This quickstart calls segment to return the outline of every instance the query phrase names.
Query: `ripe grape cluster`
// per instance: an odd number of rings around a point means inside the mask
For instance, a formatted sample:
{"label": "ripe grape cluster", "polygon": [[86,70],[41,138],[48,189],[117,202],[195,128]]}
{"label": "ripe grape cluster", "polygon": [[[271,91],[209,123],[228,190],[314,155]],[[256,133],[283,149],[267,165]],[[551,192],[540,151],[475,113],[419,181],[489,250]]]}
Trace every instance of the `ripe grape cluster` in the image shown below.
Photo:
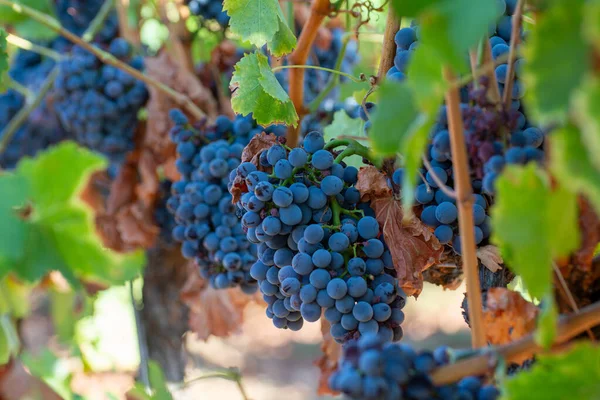
{"label": "ripe grape cluster", "polygon": [[436,368],[450,363],[448,349],[442,346],[432,352],[426,351],[418,352],[408,345],[388,343],[379,335],[368,334],[355,341],[347,343],[343,349],[343,355],[337,370],[330,376],[329,385],[332,390],[340,391],[351,399],[366,400],[370,399],[409,400],[434,399],[447,400],[456,399],[491,400],[499,398],[500,393],[494,385],[484,385],[483,378],[472,376],[464,378],[456,384],[437,386],[431,380],[430,373]]}
{"label": "ripe grape cluster", "polygon": [[[337,59],[343,48],[343,37],[345,33],[342,29],[333,29],[330,47],[326,49],[321,49],[317,46],[313,46],[312,54],[307,61],[307,65],[335,69]],[[304,70],[305,77],[304,82],[304,103],[307,104],[316,98],[327,84],[331,76],[331,72],[308,68]],[[351,73],[354,67],[359,61],[357,42],[351,39],[347,44],[340,69],[342,72]],[[276,76],[281,85],[285,88],[289,88],[289,73],[286,68],[275,73]],[[328,94],[327,99],[336,100],[339,96],[339,88],[336,88]],[[343,82],[348,78],[341,77],[340,81]]]}
{"label": "ripe grape cluster", "polygon": [[[56,14],[62,26],[69,31],[77,35],[83,34],[98,13],[105,2],[104,0],[56,0],[55,5]],[[107,44],[113,39],[118,36],[118,20],[116,12],[111,12],[103,23],[101,28],[94,38],[94,42],[98,43]],[[65,44],[68,41],[64,40]]]}
{"label": "ripe grape cluster", "polygon": [[400,325],[404,319],[403,308],[407,299],[396,279],[392,258],[382,238],[380,227],[368,204],[360,202],[360,194],[355,186],[358,172],[355,167],[344,165],[325,144],[322,135],[316,131],[305,136],[302,147],[290,149],[278,143],[260,153],[258,166],[246,161],[238,167],[232,188],[243,189],[239,204],[243,212],[242,221],[249,241],[257,245],[258,261],[251,267],[250,274],[258,283],[267,305],[267,314],[277,328],[301,329],[305,320],[311,323],[319,320],[322,313],[331,324],[331,333],[336,341],[343,342],[366,333],[378,333],[387,340],[400,340],[403,334]]}
{"label": "ripe grape cluster", "polygon": [[[0,167],[5,168],[14,168],[18,161],[24,156],[33,156],[40,150],[68,138],[68,134],[64,130],[52,108],[48,103],[47,99],[43,99],[39,106],[32,111],[11,138],[5,150],[0,156]],[[36,53],[20,49],[15,55],[12,61],[9,74],[12,79],[24,86],[34,93],[39,89],[55,64],[53,60],[45,58]],[[22,94],[11,89],[0,95],[0,131],[4,134],[9,123],[26,104],[26,100]]]}
{"label": "ripe grape cluster", "polygon": [[229,23],[229,17],[226,12],[222,10],[223,4],[223,0],[188,0],[187,4],[191,13],[194,15],[202,17],[205,21],[216,20],[221,27],[226,27]]}
{"label": "ripe grape cluster", "polygon": [[[172,195],[167,202],[167,208],[174,215],[176,224],[172,232],[173,238],[182,243],[181,250],[184,257],[194,259],[199,267],[201,276],[215,288],[220,289],[239,286],[245,293],[254,293],[257,287],[256,281],[249,275],[250,268],[256,260],[256,246],[248,241],[236,213],[228,187],[231,172],[239,165],[242,152],[252,136],[263,131],[263,127],[257,126],[251,115],[246,117],[238,116],[233,121],[225,116],[219,116],[213,125],[204,121],[193,127],[181,111],[173,110],[170,115],[175,125],[170,134],[172,139],[177,145],[178,158],[175,164],[183,179],[174,183],[171,189]],[[272,127],[266,131],[277,133],[278,127]]]}
{"label": "ripe grape cluster", "polygon": [[[65,128],[72,133],[80,144],[107,155],[113,163],[118,164],[122,161],[125,155],[133,146],[133,138],[137,125],[137,115],[148,99],[148,92],[145,84],[127,73],[110,65],[104,64],[95,56],[79,46],[75,46],[70,57],[59,64],[59,75],[54,83],[55,107]],[[138,70],[143,69],[143,58],[132,55],[132,48],[128,42],[121,38],[115,38],[108,47],[108,51],[115,57]]]}

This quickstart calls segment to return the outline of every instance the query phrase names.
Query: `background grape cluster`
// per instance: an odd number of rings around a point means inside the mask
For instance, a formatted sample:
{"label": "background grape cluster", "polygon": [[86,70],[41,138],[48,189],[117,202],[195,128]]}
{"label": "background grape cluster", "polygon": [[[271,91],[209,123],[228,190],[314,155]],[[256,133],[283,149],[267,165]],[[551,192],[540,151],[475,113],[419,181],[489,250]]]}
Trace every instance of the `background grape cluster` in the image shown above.
{"label": "background grape cluster", "polygon": [[382,239],[380,227],[368,204],[360,202],[360,194],[354,186],[357,181],[358,170],[334,158],[334,153],[325,147],[325,141],[320,133],[312,132],[305,136],[302,147],[290,149],[281,144],[275,144],[260,154],[258,166],[246,161],[237,168],[237,180],[231,187],[243,191],[238,205],[243,212],[242,221],[249,241],[257,245],[258,260],[252,267],[250,274],[258,283],[267,305],[267,314],[277,328],[300,329],[305,321],[314,322],[320,319],[322,312],[331,325],[331,335],[340,343],[367,333],[378,333],[388,341],[402,338],[401,326],[406,296],[398,285],[391,255]]}
{"label": "background grape cluster", "polygon": [[222,10],[222,0],[188,0],[187,4],[191,13],[194,15],[201,17],[205,21],[210,21],[215,20],[223,28],[227,27],[229,23],[229,17],[226,12]]}
{"label": "background grape cluster", "polygon": [[[253,293],[257,287],[256,281],[249,275],[250,268],[256,260],[256,246],[248,241],[236,213],[236,208],[232,203],[232,197],[228,190],[231,175],[239,165],[243,149],[253,136],[266,130],[256,124],[251,115],[246,117],[238,116],[232,120],[225,116],[218,116],[214,124],[203,121],[195,126],[191,125],[183,113],[178,110],[173,110],[170,115],[175,125],[170,134],[177,147],[178,158],[175,164],[183,179],[174,183],[171,189],[172,195],[167,202],[167,207],[174,216],[176,224],[172,232],[173,238],[182,243],[181,250],[184,257],[194,259],[200,270],[200,275],[215,288],[219,289],[240,286],[245,293]],[[272,126],[265,131],[279,135],[286,131],[279,126]]]}
{"label": "background grape cluster", "polygon": [[435,368],[448,364],[451,359],[447,347],[440,347],[433,351],[417,351],[408,345],[388,343],[381,336],[370,334],[362,337],[358,340],[346,344],[343,349],[343,355],[338,368],[329,378],[329,385],[333,390],[340,391],[352,399],[384,399],[395,400],[404,399],[409,400],[432,399],[448,400],[454,399],[493,400],[499,398],[500,393],[496,387],[484,384],[484,378],[472,376],[464,378],[455,384],[440,386],[434,385],[429,375]]}
{"label": "background grape cluster", "polygon": [[[75,46],[69,58],[59,64],[59,74],[54,85],[55,107],[65,128],[72,133],[79,143],[91,149],[106,154],[115,165],[122,162],[127,151],[132,150],[134,133],[137,127],[138,113],[148,100],[148,92],[145,84],[124,71],[103,63],[95,56],[79,46]],[[143,70],[143,59],[139,56],[132,56],[132,47],[123,38],[114,38],[108,47],[108,51],[115,57],[138,70]]]}

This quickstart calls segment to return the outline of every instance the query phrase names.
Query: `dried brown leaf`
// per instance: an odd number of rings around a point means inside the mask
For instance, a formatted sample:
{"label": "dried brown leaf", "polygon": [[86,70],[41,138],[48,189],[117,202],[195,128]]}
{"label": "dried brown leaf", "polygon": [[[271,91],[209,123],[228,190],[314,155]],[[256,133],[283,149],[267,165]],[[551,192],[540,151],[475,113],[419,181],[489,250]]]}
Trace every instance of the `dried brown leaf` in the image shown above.
{"label": "dried brown leaf", "polygon": [[[217,114],[217,105],[210,91],[203,86],[194,74],[181,66],[166,53],[162,53],[155,57],[145,59],[146,74],[153,79],[165,84],[178,92],[186,95],[200,108],[205,111],[209,119]],[[148,113],[147,130],[145,140],[145,146],[151,149],[160,164],[174,154],[174,145],[171,141],[168,134],[171,124],[168,114],[172,108],[181,107],[172,98],[167,96],[154,87],[149,86],[150,100],[147,107]]]}
{"label": "dried brown leaf", "polygon": [[418,296],[423,287],[423,272],[435,264],[440,262],[444,248],[425,225],[418,218],[412,218],[407,221],[403,221],[403,213],[400,202],[390,197],[384,197],[371,201],[371,207],[375,210],[376,218],[383,230],[384,239],[391,252],[400,285],[408,295]]}
{"label": "dried brown leaf", "polygon": [[580,248],[573,254],[572,261],[577,268],[588,272],[591,270],[592,262],[598,243],[600,243],[600,219],[594,209],[586,198],[580,196],[578,200],[579,206],[579,224],[581,232],[581,238],[582,242]]}
{"label": "dried brown leaf", "polygon": [[342,352],[341,345],[334,340],[330,333],[330,323],[324,319],[321,319],[321,330],[323,337],[323,341],[321,345],[322,356],[317,359],[314,363],[320,370],[319,383],[318,382],[317,394],[321,396],[326,395],[336,395],[340,392],[333,391],[329,388],[328,381],[332,373],[337,369],[339,360]]}
{"label": "dried brown leaf", "polygon": [[503,268],[503,260],[501,256],[497,247],[493,245],[487,245],[477,249],[477,257],[480,259],[481,263],[493,273],[498,271]]}
{"label": "dried brown leaf", "polygon": [[445,264],[436,264],[423,272],[424,280],[427,282],[440,286],[448,290],[455,290],[459,288],[463,281],[464,275],[461,267],[457,265]]}
{"label": "dried brown leaf", "polygon": [[525,300],[520,293],[509,290],[505,288],[490,288],[487,293],[486,304],[484,308],[484,323],[487,340],[491,345],[500,345],[512,342],[522,337],[531,333],[535,330],[537,317],[539,310],[535,305]]}
{"label": "dried brown leaf", "polygon": [[358,180],[355,186],[358,191],[360,192],[362,201],[368,201],[380,198],[388,197],[388,198],[392,196],[392,191],[388,185],[386,176],[374,166],[361,167],[358,174]]}
{"label": "dried brown leaf", "polygon": [[244,149],[242,153],[241,160],[243,162],[251,162],[258,167],[259,165],[259,158],[262,151],[268,149],[278,142],[277,137],[273,134],[267,134],[263,131],[261,134],[253,136],[248,145]]}
{"label": "dried brown leaf", "polygon": [[150,208],[147,208],[138,203],[134,203],[120,209],[116,217],[117,229],[125,245],[125,249],[147,248],[151,247],[154,243],[160,231],[160,230],[154,223]]}
{"label": "dried brown leaf", "polygon": [[158,164],[150,151],[143,151],[140,157],[138,165],[138,169],[140,181],[136,188],[136,195],[146,208],[153,208],[159,191],[160,182],[157,170]]}
{"label": "dried brown leaf", "polygon": [[211,336],[226,337],[239,331],[243,322],[243,315],[245,307],[250,303],[258,301],[258,297],[245,295],[239,288],[223,290],[218,290],[213,288],[200,278],[195,267],[191,263],[188,267],[189,271],[188,280],[182,289],[181,298],[189,308],[189,327],[197,336],[201,340],[206,340]]}

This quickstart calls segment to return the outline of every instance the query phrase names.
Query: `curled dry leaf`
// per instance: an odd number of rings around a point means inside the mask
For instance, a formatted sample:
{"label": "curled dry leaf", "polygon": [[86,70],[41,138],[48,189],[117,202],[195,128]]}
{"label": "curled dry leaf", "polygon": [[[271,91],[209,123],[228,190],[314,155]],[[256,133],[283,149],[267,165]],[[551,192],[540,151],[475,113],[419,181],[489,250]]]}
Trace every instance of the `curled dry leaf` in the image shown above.
{"label": "curled dry leaf", "polygon": [[494,273],[502,269],[503,260],[501,256],[497,247],[492,245],[487,245],[477,249],[477,257],[480,259],[481,263],[493,273]]}
{"label": "curled dry leaf", "polygon": [[391,252],[400,285],[408,295],[418,296],[423,286],[423,272],[442,259],[444,248],[434,236],[429,228],[416,218],[412,218],[407,221],[403,221],[403,213],[400,202],[391,196],[391,190],[387,185],[386,177],[374,167],[370,166],[360,169],[356,186],[360,193],[362,201],[370,201],[383,232],[384,239]]}
{"label": "curled dry leaf", "polygon": [[[251,162],[260,169],[264,169],[260,166],[259,159],[261,152],[271,147],[279,141],[274,134],[267,134],[263,132],[262,133],[253,137],[243,151],[241,158],[241,162]],[[232,184],[230,189],[230,193],[232,196],[232,202],[237,203],[243,193],[247,191],[246,185],[243,178],[237,175]]]}
{"label": "curled dry leaf", "polygon": [[464,275],[461,267],[456,264],[437,264],[429,268],[422,273],[425,281],[442,287],[449,290],[455,290],[459,288],[463,281]]}
{"label": "curled dry leaf", "polygon": [[193,263],[189,263],[187,267],[189,271],[188,280],[182,289],[181,294],[182,301],[189,307],[189,327],[197,336],[201,340],[207,340],[210,336],[225,337],[238,332],[242,326],[244,309],[249,304],[258,300],[258,296],[249,296],[237,289],[218,290],[211,287],[198,275],[197,270]]}
{"label": "curled dry leaf", "polygon": [[[217,105],[210,91],[205,88],[194,74],[181,66],[166,53],[162,52],[157,57],[145,58],[146,74],[153,79],[165,84],[178,92],[186,95],[211,118],[217,114]],[[181,107],[172,98],[165,95],[154,87],[149,86],[150,100],[147,107],[148,111],[148,120],[144,146],[149,148],[161,164],[175,155],[175,146],[171,141],[168,134],[171,124],[168,114],[172,108]]]}
{"label": "curled dry leaf", "polygon": [[512,342],[522,337],[531,333],[535,330],[536,320],[539,310],[535,305],[525,300],[520,293],[509,290],[505,288],[490,288],[487,293],[487,297],[484,309],[484,320],[485,330],[488,342],[493,345],[500,345]]}
{"label": "curled dry leaf", "polygon": [[579,206],[579,224],[581,231],[581,247],[573,254],[572,263],[579,269],[590,272],[592,266],[592,262],[598,243],[600,243],[600,219],[592,206],[586,198],[580,196],[578,200]]}
{"label": "curled dry leaf", "polygon": [[321,330],[323,337],[323,341],[321,345],[322,356],[313,363],[320,369],[320,373],[317,394],[321,396],[324,395],[336,395],[340,392],[333,391],[329,388],[328,381],[332,373],[337,369],[342,350],[341,345],[335,342],[330,333],[330,323],[324,319],[321,319]]}

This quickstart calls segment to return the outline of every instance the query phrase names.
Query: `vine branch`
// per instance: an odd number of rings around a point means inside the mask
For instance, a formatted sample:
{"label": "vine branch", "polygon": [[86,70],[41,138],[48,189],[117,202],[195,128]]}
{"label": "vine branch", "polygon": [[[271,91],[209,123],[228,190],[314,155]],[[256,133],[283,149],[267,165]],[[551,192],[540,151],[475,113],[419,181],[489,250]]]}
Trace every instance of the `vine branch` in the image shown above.
{"label": "vine branch", "polygon": [[33,52],[53,59],[58,61],[64,57],[61,54],[49,48],[42,46],[36,44],[24,38],[8,33],[6,38],[7,42],[21,49]]}
{"label": "vine branch", "polygon": [[512,100],[512,92],[514,81],[515,70],[514,66],[516,57],[517,49],[520,39],[520,33],[523,9],[525,1],[523,0],[518,0],[515,11],[512,18],[512,27],[509,54],[503,97],[503,103],[506,109],[510,108]]}
{"label": "vine branch", "polygon": [[[329,14],[331,10],[331,5],[330,0],[315,0],[312,4],[311,9],[311,13],[307,21],[302,30],[296,48],[289,57],[289,61],[291,65],[302,65],[306,64],[310,50],[320,27],[324,20]],[[304,71],[300,69],[291,68],[289,76],[289,95],[301,120],[305,112],[303,100],[304,96]],[[290,147],[296,147],[298,143],[298,139],[301,121],[299,121],[298,126],[289,130],[287,142]]]}
{"label": "vine branch", "polygon": [[[501,346],[490,348],[486,353],[445,366],[437,369],[432,373],[431,378],[436,385],[443,385],[458,381],[462,378],[468,376],[485,374],[493,363],[494,358],[499,355],[509,362],[523,357],[538,353],[544,349],[536,343],[534,334],[530,334],[512,343]],[[579,313],[572,314],[562,318],[558,325],[557,335],[553,345],[559,345],[595,326],[600,325],[600,301],[581,309]]]}
{"label": "vine branch", "polygon": [[198,119],[203,118],[205,114],[189,97],[176,91],[168,86],[146,75],[114,57],[109,53],[102,50],[95,46],[90,44],[78,36],[63,28],[57,20],[27,6],[15,3],[13,0],[0,0],[0,4],[11,7],[15,12],[26,15],[49,28],[74,43],[89,51],[105,63],[113,66],[126,72],[135,78],[155,88],[171,98]]}
{"label": "vine branch", "polygon": [[[470,181],[469,166],[464,137],[464,130],[460,105],[460,97],[458,88],[450,88],[446,95],[446,102],[448,109],[449,128],[457,202],[460,234],[461,238],[461,251],[467,286],[467,295],[472,332],[472,347],[477,348],[486,346],[486,341],[483,322],[482,302],[474,230],[474,222],[472,209],[473,205],[473,194]],[[447,68],[443,68],[445,79],[450,83],[454,78],[453,73]]]}
{"label": "vine branch", "polygon": [[378,84],[385,78],[388,70],[394,65],[394,59],[396,52],[395,36],[400,26],[400,20],[396,15],[390,4],[388,11],[384,35],[382,53],[377,76]]}

